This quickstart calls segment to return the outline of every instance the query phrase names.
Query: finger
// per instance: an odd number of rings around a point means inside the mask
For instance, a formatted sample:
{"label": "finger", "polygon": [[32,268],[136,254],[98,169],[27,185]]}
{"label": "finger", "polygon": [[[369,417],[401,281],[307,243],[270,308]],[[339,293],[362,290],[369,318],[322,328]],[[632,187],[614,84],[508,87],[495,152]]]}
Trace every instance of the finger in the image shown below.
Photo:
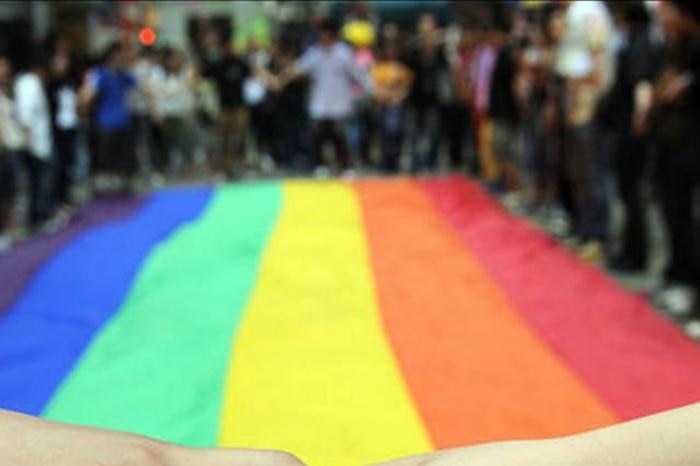
{"label": "finger", "polygon": [[282,451],[266,450],[240,449],[184,449],[177,453],[172,466],[303,466],[303,463],[293,455]]}

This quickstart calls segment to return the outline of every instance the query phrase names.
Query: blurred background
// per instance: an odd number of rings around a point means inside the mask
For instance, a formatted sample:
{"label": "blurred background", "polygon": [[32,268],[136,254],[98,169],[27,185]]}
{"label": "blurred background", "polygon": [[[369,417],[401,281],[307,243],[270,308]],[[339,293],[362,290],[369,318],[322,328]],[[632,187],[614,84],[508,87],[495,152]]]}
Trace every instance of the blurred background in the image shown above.
{"label": "blurred background", "polygon": [[95,197],[138,195],[168,184],[212,183],[271,177],[313,176],[318,178],[408,174],[419,176],[456,172],[475,177],[510,210],[537,223],[587,261],[606,267],[633,290],[650,294],[659,306],[698,335],[696,293],[699,280],[696,197],[700,119],[695,71],[699,65],[697,7],[687,1],[442,1],[405,1],[160,1],[0,2],[0,251],[38,235],[57,231]]}

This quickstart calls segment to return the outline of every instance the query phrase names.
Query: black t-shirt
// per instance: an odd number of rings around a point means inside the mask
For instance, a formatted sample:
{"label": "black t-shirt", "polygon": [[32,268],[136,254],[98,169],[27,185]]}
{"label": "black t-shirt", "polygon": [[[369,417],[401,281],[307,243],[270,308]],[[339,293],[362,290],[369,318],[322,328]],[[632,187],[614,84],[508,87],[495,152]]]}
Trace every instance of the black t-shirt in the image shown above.
{"label": "black t-shirt", "polygon": [[410,96],[411,100],[417,107],[422,108],[435,106],[440,103],[442,81],[448,71],[447,62],[445,55],[440,47],[436,47],[430,51],[425,51],[419,48],[414,49],[409,55],[406,60],[414,75]]}
{"label": "black t-shirt", "polygon": [[514,90],[514,81],[516,73],[516,67],[514,54],[516,49],[511,45],[506,45],[499,51],[493,71],[489,99],[489,116],[494,119],[514,124],[519,120],[519,112]]}
{"label": "black t-shirt", "polygon": [[232,109],[243,105],[243,83],[250,73],[249,65],[242,59],[234,55],[228,55],[219,60],[211,62],[205,65],[204,72],[204,76],[214,81],[219,95],[220,104],[223,109]]}
{"label": "black t-shirt", "polygon": [[700,38],[682,40],[669,46],[664,55],[663,65],[661,72],[671,70],[675,73],[686,75],[690,80],[690,84],[681,98],[676,102],[661,104],[657,110],[656,117],[657,134],[665,143],[687,145],[692,142],[700,145]]}
{"label": "black t-shirt", "polygon": [[659,65],[659,50],[652,42],[647,31],[640,31],[631,34],[627,43],[619,52],[618,57],[615,82],[608,96],[604,101],[606,105],[602,105],[600,112],[605,114],[601,118],[610,117],[608,122],[614,129],[624,132],[630,131],[632,115],[634,111],[634,94],[636,86],[641,82],[647,81],[652,82],[658,71]]}

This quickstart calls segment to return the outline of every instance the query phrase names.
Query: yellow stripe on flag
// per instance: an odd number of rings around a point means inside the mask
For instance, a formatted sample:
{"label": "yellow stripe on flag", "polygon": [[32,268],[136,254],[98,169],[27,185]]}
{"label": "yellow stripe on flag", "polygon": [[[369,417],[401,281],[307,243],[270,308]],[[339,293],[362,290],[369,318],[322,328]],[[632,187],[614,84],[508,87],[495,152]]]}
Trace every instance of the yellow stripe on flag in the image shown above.
{"label": "yellow stripe on flag", "polygon": [[264,256],[258,282],[235,340],[227,384],[221,430],[221,445],[229,447],[273,448],[291,451],[313,466],[366,464],[382,460],[431,450],[431,443],[406,388],[380,322],[359,204],[354,190],[340,182],[291,182],[285,185],[282,213]]}

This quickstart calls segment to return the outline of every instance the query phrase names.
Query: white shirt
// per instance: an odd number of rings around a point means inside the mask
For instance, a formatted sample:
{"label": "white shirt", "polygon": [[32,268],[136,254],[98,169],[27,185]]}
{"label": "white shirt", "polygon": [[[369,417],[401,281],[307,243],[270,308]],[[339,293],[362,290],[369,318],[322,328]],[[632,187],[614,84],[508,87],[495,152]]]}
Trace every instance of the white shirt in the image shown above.
{"label": "white shirt", "polygon": [[56,93],[56,126],[63,130],[68,130],[75,129],[78,125],[79,120],[77,110],[77,93],[71,86],[63,86],[58,89]]}
{"label": "white shirt", "polygon": [[556,66],[557,71],[565,77],[574,78],[582,78],[593,72],[596,65],[593,55],[593,50],[600,50],[603,61],[597,64],[601,69],[603,81],[603,88],[606,89],[612,84],[614,68],[614,44],[612,40],[613,28],[613,23],[610,13],[603,2],[597,0],[572,2],[566,12],[565,20],[566,24],[566,32],[558,50]]}
{"label": "white shirt", "polygon": [[309,74],[311,81],[311,90],[309,110],[312,119],[342,119],[351,115],[353,108],[352,82],[356,82],[365,88],[369,88],[369,77],[357,67],[354,62],[352,49],[341,42],[337,42],[328,48],[319,45],[315,45],[308,49],[298,60],[296,64],[297,69],[303,73]]}
{"label": "white shirt", "polygon": [[26,143],[24,132],[17,121],[14,102],[2,92],[0,92],[0,147],[9,150],[19,150],[24,148]]}
{"label": "white shirt", "polygon": [[176,74],[168,74],[163,77],[162,81],[158,83],[156,90],[157,95],[156,100],[156,109],[159,116],[164,117],[185,117],[193,111],[195,103],[195,97],[190,78],[185,69],[181,72]]}
{"label": "white shirt", "polygon": [[131,88],[128,97],[129,108],[137,115],[145,115],[149,113],[151,103],[150,98],[144,90],[144,86],[157,89],[165,77],[165,73],[162,67],[143,58],[133,67],[132,72],[136,78],[138,85]]}
{"label": "white shirt", "polygon": [[41,80],[34,73],[23,73],[15,80],[15,97],[16,113],[19,123],[28,130],[27,148],[31,155],[43,160],[47,160],[51,157],[52,149],[51,118],[47,98]]}

